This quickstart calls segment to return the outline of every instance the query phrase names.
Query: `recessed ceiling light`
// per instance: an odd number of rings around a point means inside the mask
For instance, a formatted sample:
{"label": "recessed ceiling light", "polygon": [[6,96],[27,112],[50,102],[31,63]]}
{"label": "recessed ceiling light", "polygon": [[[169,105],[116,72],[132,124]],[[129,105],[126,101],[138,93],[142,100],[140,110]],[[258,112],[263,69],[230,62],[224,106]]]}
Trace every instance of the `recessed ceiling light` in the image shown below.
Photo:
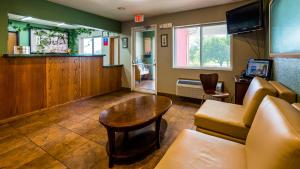
{"label": "recessed ceiling light", "polygon": [[61,26],[65,25],[65,23],[58,23],[57,26]]}
{"label": "recessed ceiling light", "polygon": [[34,19],[31,17],[25,17],[20,20],[24,21]]}
{"label": "recessed ceiling light", "polygon": [[123,7],[119,7],[116,9],[121,10],[125,10],[125,8]]}

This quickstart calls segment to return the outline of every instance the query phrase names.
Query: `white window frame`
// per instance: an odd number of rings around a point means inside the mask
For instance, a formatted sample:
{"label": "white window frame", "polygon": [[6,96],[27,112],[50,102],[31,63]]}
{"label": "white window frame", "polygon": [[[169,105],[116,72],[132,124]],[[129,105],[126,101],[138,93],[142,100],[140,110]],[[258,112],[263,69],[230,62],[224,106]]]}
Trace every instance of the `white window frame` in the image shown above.
{"label": "white window frame", "polygon": [[103,38],[100,36],[93,36],[91,37],[82,37],[80,41],[79,47],[81,55],[82,54],[84,54],[83,50],[84,52],[84,39],[92,39],[92,54],[89,55],[95,55],[94,44],[94,39],[97,38]]}
{"label": "white window frame", "polygon": [[[92,37],[93,41],[93,55],[98,55],[96,54],[95,53],[95,45],[94,47],[95,43],[95,38],[101,38],[101,43],[103,43],[103,37],[99,36],[94,36]],[[101,46],[101,51],[102,49],[102,44]]]}
{"label": "white window frame", "polygon": [[[202,31],[203,27],[208,26],[221,25],[228,24],[225,22],[216,22],[212,23],[196,24],[188,25],[174,26],[172,31],[173,33],[173,45],[172,43],[173,49],[173,58],[172,56],[173,61],[172,68],[175,69],[181,69],[200,70],[217,70],[228,71],[232,71],[233,69],[233,37],[232,35],[228,35],[230,36],[230,67],[205,67],[203,66],[201,61],[202,57],[202,35]],[[200,66],[176,66],[176,60],[175,41],[176,43],[175,30],[177,28],[183,28],[194,27],[198,27],[196,26],[200,27],[200,49],[201,53],[199,57],[200,61]]]}

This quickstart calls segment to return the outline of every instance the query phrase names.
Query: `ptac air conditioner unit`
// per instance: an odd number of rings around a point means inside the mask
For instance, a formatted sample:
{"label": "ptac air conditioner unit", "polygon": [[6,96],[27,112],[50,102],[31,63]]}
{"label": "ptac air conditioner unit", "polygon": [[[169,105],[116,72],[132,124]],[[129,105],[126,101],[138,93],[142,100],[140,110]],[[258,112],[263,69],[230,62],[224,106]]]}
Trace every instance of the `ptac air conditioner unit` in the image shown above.
{"label": "ptac air conditioner unit", "polygon": [[[202,99],[204,94],[203,88],[200,80],[186,79],[179,79],[177,80],[176,89],[176,95],[179,96],[193,98],[198,99]],[[223,82],[218,82],[217,87],[216,85],[216,90],[221,91],[223,91]],[[206,99],[207,99],[207,97],[203,97]]]}

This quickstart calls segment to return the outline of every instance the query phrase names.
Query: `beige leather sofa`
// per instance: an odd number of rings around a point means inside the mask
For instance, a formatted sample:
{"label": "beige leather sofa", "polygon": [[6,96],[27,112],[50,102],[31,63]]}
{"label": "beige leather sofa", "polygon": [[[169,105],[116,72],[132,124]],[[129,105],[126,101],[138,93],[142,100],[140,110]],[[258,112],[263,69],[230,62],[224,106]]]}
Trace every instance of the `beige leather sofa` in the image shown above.
{"label": "beige leather sofa", "polygon": [[240,143],[244,143],[253,120],[259,105],[265,96],[268,95],[276,96],[277,94],[276,90],[265,80],[256,76],[252,81],[248,89],[243,101],[243,105],[239,105],[221,102],[220,101],[208,100],[202,105],[195,115],[194,123],[197,127],[197,131],[227,139]]}
{"label": "beige leather sofa", "polygon": [[245,145],[228,140],[208,135],[203,133],[190,130],[183,130],[154,169],[300,169],[300,113],[287,102],[281,99],[270,96],[266,96],[259,108],[254,120],[248,136]]}
{"label": "beige leather sofa", "polygon": [[280,83],[281,82],[273,81],[269,81],[269,82],[276,90],[278,94],[277,97],[281,98],[285,100],[290,103],[295,103],[297,98],[295,97],[297,97],[296,93],[291,90],[285,86]]}

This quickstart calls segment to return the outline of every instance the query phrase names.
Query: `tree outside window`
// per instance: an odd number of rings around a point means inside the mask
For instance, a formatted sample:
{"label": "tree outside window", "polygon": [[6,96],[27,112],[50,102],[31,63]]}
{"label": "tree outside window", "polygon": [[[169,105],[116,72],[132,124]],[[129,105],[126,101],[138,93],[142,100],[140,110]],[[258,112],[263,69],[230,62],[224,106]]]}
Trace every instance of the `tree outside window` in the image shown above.
{"label": "tree outside window", "polygon": [[231,56],[230,37],[227,33],[227,29],[226,24],[217,24],[215,25],[205,25],[201,26],[185,27],[175,28],[174,57],[174,67],[183,68],[217,68],[230,69],[232,65],[231,64]]}

